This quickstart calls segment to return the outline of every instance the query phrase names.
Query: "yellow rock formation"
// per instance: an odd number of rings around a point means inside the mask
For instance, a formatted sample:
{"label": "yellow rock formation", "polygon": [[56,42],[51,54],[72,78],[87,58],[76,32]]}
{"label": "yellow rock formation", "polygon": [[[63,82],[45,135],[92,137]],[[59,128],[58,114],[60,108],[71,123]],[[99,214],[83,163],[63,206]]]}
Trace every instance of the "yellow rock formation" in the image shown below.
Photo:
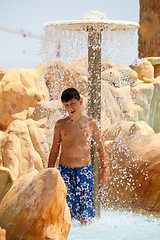
{"label": "yellow rock formation", "polygon": [[54,99],[53,100],[60,98],[61,92],[67,88],[68,87],[72,87],[73,85],[73,81],[79,77],[87,74],[87,69],[83,67],[79,67],[75,65],[77,64],[72,63],[68,63],[64,61],[59,59],[55,59],[55,60],[46,63],[44,74],[44,78],[47,86],[49,90],[50,95],[50,99]]}
{"label": "yellow rock formation", "polygon": [[7,240],[32,239],[42,239],[63,240],[67,239],[69,232],[71,224],[71,219],[69,209],[66,202],[66,187],[58,170],[54,168],[44,169],[38,173],[36,170],[25,175],[20,177],[13,185],[1,202],[0,207],[0,226],[6,230]]}
{"label": "yellow rock formation", "polygon": [[3,67],[1,65],[0,68],[0,81],[1,81],[5,73],[5,71]]}
{"label": "yellow rock formation", "polygon": [[0,227],[0,240],[6,240],[6,231]]}
{"label": "yellow rock formation", "polygon": [[8,168],[0,167],[0,203],[1,201],[4,196],[8,191],[11,187],[15,179],[14,178],[12,175],[11,171]]}
{"label": "yellow rock formation", "polygon": [[159,146],[160,142],[160,134],[155,134],[151,128],[144,122],[122,122],[111,126],[111,128],[108,128],[103,137],[106,142],[106,154],[109,167],[109,176],[108,187],[104,190],[102,197],[104,206],[112,205],[110,206],[130,207],[138,209],[143,209],[155,212],[160,214],[160,200],[159,202],[160,194],[160,158],[159,160],[160,150]]}
{"label": "yellow rock formation", "polygon": [[138,79],[142,80],[146,83],[149,83],[154,81],[154,68],[150,61],[144,60],[143,62],[138,64],[134,69],[137,73],[138,75]]}
{"label": "yellow rock formation", "polygon": [[40,80],[40,76],[38,74],[36,70],[24,69],[20,68],[16,68],[7,71],[4,76],[0,82],[0,117],[1,115],[0,122],[0,127],[5,129],[8,127],[10,123],[16,119],[24,120],[27,119],[28,109],[30,107],[35,107],[37,103],[48,98],[48,91],[44,82]]}
{"label": "yellow rock formation", "polygon": [[[32,142],[29,129],[24,121],[16,120],[9,125],[7,131],[3,134],[3,138],[1,140],[1,147],[3,166],[11,170],[15,179],[16,179],[22,175],[27,173],[36,169],[40,171],[43,167],[42,159],[38,153],[35,149]],[[39,132],[39,137],[40,135],[40,128],[36,130]],[[41,138],[38,140],[41,141]]]}
{"label": "yellow rock formation", "polygon": [[138,80],[137,73],[129,67],[128,67],[124,65],[117,65],[117,66],[110,68],[109,69],[102,72],[102,79],[107,81],[116,87],[120,87],[118,88],[125,86],[133,86],[136,81]]}

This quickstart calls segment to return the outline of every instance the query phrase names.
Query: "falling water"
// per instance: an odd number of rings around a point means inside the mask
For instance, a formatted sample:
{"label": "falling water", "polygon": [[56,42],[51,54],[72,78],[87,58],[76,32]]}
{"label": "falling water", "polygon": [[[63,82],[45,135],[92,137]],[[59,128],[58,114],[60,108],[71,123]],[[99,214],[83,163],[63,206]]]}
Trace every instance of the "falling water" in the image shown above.
{"label": "falling water", "polygon": [[[83,30],[79,31],[75,31],[66,29],[62,29],[57,26],[57,27],[50,26],[45,29],[45,40],[46,41],[42,42],[41,53],[43,60],[44,61],[52,60],[53,58],[57,58],[57,53],[60,58],[66,61],[72,61],[79,57],[87,57],[88,53],[88,32]],[[107,58],[117,64],[122,64],[129,65],[137,59],[138,53],[138,43],[137,45],[138,39],[135,33],[135,27],[130,27],[127,31],[122,29],[113,30],[110,25],[107,30],[108,31],[103,31],[101,48],[102,58]]]}

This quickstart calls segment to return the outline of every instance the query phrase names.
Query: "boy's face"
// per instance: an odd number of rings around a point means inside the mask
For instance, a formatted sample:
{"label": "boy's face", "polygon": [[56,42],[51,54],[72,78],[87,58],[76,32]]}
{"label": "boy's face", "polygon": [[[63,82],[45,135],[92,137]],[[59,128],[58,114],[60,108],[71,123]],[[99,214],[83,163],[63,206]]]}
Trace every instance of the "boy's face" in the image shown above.
{"label": "boy's face", "polygon": [[83,101],[83,100],[81,97],[79,101],[76,99],[74,98],[72,99],[67,102],[63,102],[63,106],[64,106],[66,111],[68,112],[69,116],[73,119],[77,119],[81,114],[81,108]]}

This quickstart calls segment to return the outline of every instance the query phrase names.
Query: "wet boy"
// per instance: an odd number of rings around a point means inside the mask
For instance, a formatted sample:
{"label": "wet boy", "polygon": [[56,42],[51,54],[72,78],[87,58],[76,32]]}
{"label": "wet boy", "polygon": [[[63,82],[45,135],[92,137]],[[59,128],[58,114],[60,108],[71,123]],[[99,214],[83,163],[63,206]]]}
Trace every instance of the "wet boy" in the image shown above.
{"label": "wet boy", "polygon": [[95,217],[93,195],[93,175],[91,163],[91,158],[90,154],[91,142],[92,138],[95,141],[97,150],[99,157],[101,167],[100,170],[100,183],[105,184],[107,180],[107,172],[105,160],[105,155],[104,148],[102,143],[97,121],[95,119],[84,116],[81,112],[81,108],[83,103],[83,100],[80,96],[77,90],[73,88],[68,88],[63,92],[61,96],[61,100],[69,116],[63,119],[58,120],[55,125],[53,143],[50,154],[49,158],[48,167],[55,167],[56,160],[60,150],[60,144],[61,146],[61,150],[59,164],[59,169],[67,187],[67,202],[71,212],[71,217],[79,220],[83,225]]}

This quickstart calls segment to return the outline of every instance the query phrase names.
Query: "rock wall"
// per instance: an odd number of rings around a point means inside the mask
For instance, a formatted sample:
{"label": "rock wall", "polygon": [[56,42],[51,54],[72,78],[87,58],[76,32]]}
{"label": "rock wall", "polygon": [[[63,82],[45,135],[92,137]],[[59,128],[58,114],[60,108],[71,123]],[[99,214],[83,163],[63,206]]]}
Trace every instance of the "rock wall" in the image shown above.
{"label": "rock wall", "polygon": [[160,134],[155,134],[153,130],[145,122],[142,121],[138,122],[121,122],[117,124],[113,125],[105,132],[103,137],[105,142],[106,155],[109,168],[109,172],[108,187],[102,191],[102,196],[103,202],[105,207],[108,206],[130,207],[138,209],[144,209],[152,212],[156,212],[160,214],[160,191],[159,193],[160,185],[160,151],[159,147],[160,141]]}

